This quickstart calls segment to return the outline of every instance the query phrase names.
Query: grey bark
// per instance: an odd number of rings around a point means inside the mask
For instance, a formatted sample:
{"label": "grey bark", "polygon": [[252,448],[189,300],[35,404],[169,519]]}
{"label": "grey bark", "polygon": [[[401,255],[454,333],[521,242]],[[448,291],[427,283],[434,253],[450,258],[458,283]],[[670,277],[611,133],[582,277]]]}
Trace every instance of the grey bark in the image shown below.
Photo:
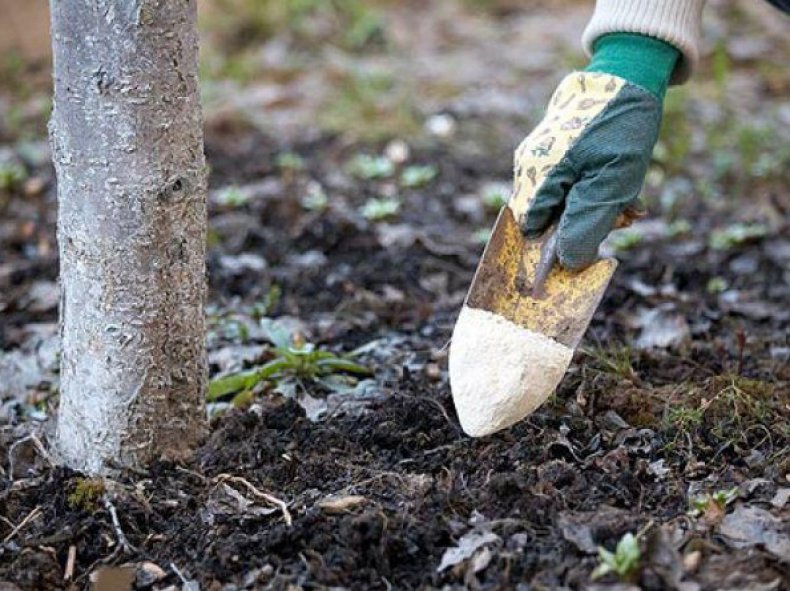
{"label": "grey bark", "polygon": [[204,326],[206,202],[206,171],[199,100],[196,0],[50,0],[54,63],[54,105],[49,131],[58,183],[58,235],[62,286],[60,315],[62,343],[60,405],[56,438],[58,450],[65,464],[92,473],[106,472],[114,467],[144,464],[162,455],[179,456],[189,451],[204,434],[204,393],[207,375]]}

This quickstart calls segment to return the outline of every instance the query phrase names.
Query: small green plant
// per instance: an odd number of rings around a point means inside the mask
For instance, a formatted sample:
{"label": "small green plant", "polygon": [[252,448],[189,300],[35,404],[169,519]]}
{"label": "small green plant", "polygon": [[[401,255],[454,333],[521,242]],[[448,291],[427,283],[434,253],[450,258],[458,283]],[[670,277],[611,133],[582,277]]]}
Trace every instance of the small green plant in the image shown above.
{"label": "small green plant", "polygon": [[612,247],[619,252],[630,250],[642,242],[643,236],[639,231],[631,228],[623,229],[613,233],[612,234],[609,240]]}
{"label": "small green plant", "polygon": [[217,192],[215,199],[219,205],[230,207],[239,207],[244,205],[249,201],[249,197],[236,186],[235,185],[224,188]]}
{"label": "small green plant", "polygon": [[491,229],[487,227],[483,227],[485,228],[480,228],[474,231],[473,235],[473,239],[475,243],[482,244],[486,244],[488,241],[492,233]]}
{"label": "small green plant", "polygon": [[595,360],[599,366],[598,371],[614,375],[628,380],[634,382],[639,382],[639,377],[633,366],[633,351],[627,346],[615,346],[610,348],[597,347],[584,349],[584,352]]}
{"label": "small green plant", "polygon": [[507,204],[509,195],[509,189],[507,185],[496,183],[486,185],[483,189],[481,197],[484,205],[491,210],[497,211]]}
{"label": "small green plant", "polygon": [[373,156],[366,154],[358,154],[348,162],[347,171],[358,178],[367,180],[388,178],[392,176],[395,170],[394,164],[388,159],[382,156]]}
{"label": "small green plant", "polygon": [[722,516],[727,506],[738,497],[738,487],[727,490],[719,490],[711,494],[707,493],[696,497],[691,500],[691,506],[688,513],[692,517],[699,517],[703,515],[714,513]]}
{"label": "small green plant", "polygon": [[666,425],[672,429],[680,433],[688,433],[698,428],[702,425],[705,407],[692,408],[685,406],[679,406],[668,409],[665,419]]}
{"label": "small green plant", "polygon": [[98,501],[102,496],[106,489],[104,480],[100,478],[78,478],[76,482],[74,489],[67,497],[67,501],[70,507],[84,511],[89,512],[96,510]]}
{"label": "small green plant", "polygon": [[373,198],[366,201],[364,205],[359,209],[362,216],[371,221],[380,221],[395,216],[400,210],[401,204],[397,199],[389,198]]}
{"label": "small green plant", "polygon": [[308,382],[319,384],[331,390],[338,389],[339,381],[334,379],[342,375],[370,375],[370,371],[365,367],[347,358],[316,347],[313,343],[307,342],[270,319],[263,319],[261,323],[272,346],[274,358],[261,367],[216,378],[210,382],[206,399],[211,402],[233,394],[232,403],[238,405],[250,400],[252,389],[262,382],[269,382],[274,384],[280,392],[295,392],[298,386]]}
{"label": "small green plant", "polygon": [[768,228],[766,225],[757,223],[737,223],[722,229],[713,231],[709,238],[709,246],[715,250],[727,250],[740,245],[765,237],[768,233]]}
{"label": "small green plant", "polygon": [[274,283],[269,289],[264,297],[253,305],[250,312],[251,317],[256,320],[260,320],[263,318],[272,314],[276,308],[282,295],[282,290],[280,286]]}
{"label": "small green plant", "polygon": [[329,200],[322,186],[316,182],[310,183],[306,192],[300,199],[300,203],[305,210],[316,212],[322,212],[326,210],[329,204]]}
{"label": "small green plant", "polygon": [[706,291],[711,294],[716,294],[724,292],[728,286],[726,279],[718,276],[709,279],[706,285]]}
{"label": "small green plant", "polygon": [[303,158],[299,154],[292,152],[282,152],[277,155],[276,162],[277,167],[283,170],[297,171],[305,169],[305,163]]}
{"label": "small green plant", "polygon": [[27,173],[24,167],[14,162],[0,162],[0,191],[9,192],[13,191],[20,187],[23,182],[27,179]]}
{"label": "small green plant", "polygon": [[637,536],[631,533],[627,533],[621,538],[616,547],[615,552],[611,552],[603,547],[598,547],[599,557],[599,564],[590,575],[593,580],[600,578],[610,573],[614,573],[622,579],[628,579],[634,576],[640,565],[641,553]]}
{"label": "small green plant", "polygon": [[432,165],[413,165],[405,168],[402,173],[400,181],[402,186],[410,188],[414,188],[423,186],[429,183],[437,176],[438,172],[437,168]]}
{"label": "small green plant", "polygon": [[671,224],[669,224],[667,232],[670,237],[675,237],[689,234],[693,228],[691,224],[688,220],[682,219],[673,221]]}

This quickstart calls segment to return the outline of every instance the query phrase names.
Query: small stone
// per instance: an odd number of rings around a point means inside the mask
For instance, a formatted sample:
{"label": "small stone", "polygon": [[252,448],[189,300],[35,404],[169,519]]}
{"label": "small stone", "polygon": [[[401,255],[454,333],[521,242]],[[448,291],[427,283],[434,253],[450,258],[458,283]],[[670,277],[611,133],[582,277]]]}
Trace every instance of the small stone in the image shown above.
{"label": "small stone", "polygon": [[410,147],[402,140],[396,139],[388,143],[385,149],[385,155],[393,164],[401,164],[407,161],[410,155]]}
{"label": "small stone", "polygon": [[683,557],[683,566],[684,570],[688,573],[696,572],[701,562],[702,557],[702,553],[698,550],[690,552]]}
{"label": "small stone", "polygon": [[432,363],[428,363],[425,367],[425,374],[430,380],[437,381],[441,379],[442,373],[440,368],[438,364]]}
{"label": "small stone", "polygon": [[333,514],[346,512],[368,501],[364,496],[356,495],[351,495],[342,497],[328,498],[322,500],[317,503],[317,506],[327,513]]}
{"label": "small stone", "polygon": [[45,181],[40,177],[31,177],[26,180],[23,185],[23,192],[25,195],[30,197],[40,195],[43,191],[45,187]]}
{"label": "small stone", "polygon": [[154,563],[149,561],[140,563],[137,567],[136,576],[136,585],[143,587],[150,586],[166,577],[166,572],[161,567]]}
{"label": "small stone", "polygon": [[442,138],[447,138],[453,135],[457,126],[455,119],[450,114],[437,114],[428,118],[425,123],[425,129],[432,135]]}
{"label": "small stone", "polygon": [[790,488],[780,488],[773,497],[770,502],[772,506],[778,509],[782,509],[790,500]]}

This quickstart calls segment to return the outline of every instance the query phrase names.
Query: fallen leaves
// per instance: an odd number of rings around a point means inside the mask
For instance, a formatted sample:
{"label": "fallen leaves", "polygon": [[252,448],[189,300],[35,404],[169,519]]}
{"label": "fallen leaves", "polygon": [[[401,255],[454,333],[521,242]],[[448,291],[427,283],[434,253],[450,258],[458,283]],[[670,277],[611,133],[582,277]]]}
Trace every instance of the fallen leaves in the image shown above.
{"label": "fallen leaves", "polygon": [[781,519],[758,507],[746,505],[740,505],[731,513],[725,516],[718,530],[727,544],[735,548],[742,548],[759,545],[783,562],[790,563],[790,522],[786,519]]}
{"label": "fallen leaves", "polygon": [[[436,572],[442,572],[467,560],[476,555],[479,551],[483,552],[484,546],[501,542],[501,538],[492,532],[483,532],[474,530],[470,530],[458,540],[455,547],[446,548]],[[487,566],[487,562],[484,555],[474,561],[473,568],[473,572],[478,572]]]}

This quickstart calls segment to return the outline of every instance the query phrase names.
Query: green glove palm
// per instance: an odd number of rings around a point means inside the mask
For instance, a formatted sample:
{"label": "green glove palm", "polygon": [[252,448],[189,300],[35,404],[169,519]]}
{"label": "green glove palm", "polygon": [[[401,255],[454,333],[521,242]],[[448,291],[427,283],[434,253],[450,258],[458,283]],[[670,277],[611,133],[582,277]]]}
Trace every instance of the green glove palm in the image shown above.
{"label": "green glove palm", "polygon": [[544,119],[524,141],[516,152],[514,192],[509,204],[527,237],[537,237],[551,225],[558,221],[558,255],[562,266],[573,269],[582,268],[595,261],[600,243],[614,226],[619,216],[637,201],[658,135],[661,121],[663,96],[679,52],[664,42],[639,35],[615,34],[602,37],[596,44],[593,59],[587,71],[574,73],[564,79],[553,96]]}

